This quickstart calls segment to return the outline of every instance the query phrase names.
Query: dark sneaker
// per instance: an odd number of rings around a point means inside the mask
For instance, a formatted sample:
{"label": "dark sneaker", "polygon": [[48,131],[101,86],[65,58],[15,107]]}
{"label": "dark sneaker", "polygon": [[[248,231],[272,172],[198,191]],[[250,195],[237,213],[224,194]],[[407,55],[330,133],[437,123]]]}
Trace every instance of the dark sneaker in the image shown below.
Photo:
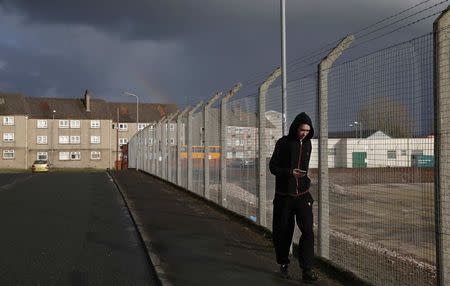
{"label": "dark sneaker", "polygon": [[318,280],[318,276],[316,272],[312,270],[304,270],[303,273],[302,277],[304,282],[314,282]]}
{"label": "dark sneaker", "polygon": [[288,268],[288,264],[284,264],[280,265],[280,272],[279,272],[281,277],[285,279],[289,279],[290,278]]}

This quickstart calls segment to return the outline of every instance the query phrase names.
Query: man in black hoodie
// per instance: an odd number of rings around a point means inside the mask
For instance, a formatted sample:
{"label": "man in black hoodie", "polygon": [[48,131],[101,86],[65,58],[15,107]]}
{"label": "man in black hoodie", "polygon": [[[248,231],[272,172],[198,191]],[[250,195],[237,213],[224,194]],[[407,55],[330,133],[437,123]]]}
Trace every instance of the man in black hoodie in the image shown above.
{"label": "man in black hoodie", "polygon": [[302,234],[299,241],[299,249],[298,258],[300,267],[303,269],[303,280],[310,282],[318,280],[317,274],[312,270],[313,264],[314,250],[313,215],[312,211],[313,199],[309,191],[311,181],[308,175],[309,163],[312,149],[310,139],[314,136],[314,131],[311,119],[305,112],[298,114],[290,127],[288,135],[281,138],[277,141],[273,154],[270,161],[270,172],[276,176],[276,185],[273,212],[273,240],[276,254],[277,263],[280,264],[280,272],[284,277],[288,278],[289,252],[295,226],[295,219]]}

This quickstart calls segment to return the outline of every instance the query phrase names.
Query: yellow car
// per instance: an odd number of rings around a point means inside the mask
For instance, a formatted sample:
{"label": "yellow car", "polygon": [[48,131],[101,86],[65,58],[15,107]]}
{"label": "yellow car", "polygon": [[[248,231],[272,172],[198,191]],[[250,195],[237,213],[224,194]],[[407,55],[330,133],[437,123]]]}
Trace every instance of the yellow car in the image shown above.
{"label": "yellow car", "polygon": [[34,172],[49,172],[50,169],[48,161],[44,160],[36,160],[32,165],[31,169],[33,173]]}

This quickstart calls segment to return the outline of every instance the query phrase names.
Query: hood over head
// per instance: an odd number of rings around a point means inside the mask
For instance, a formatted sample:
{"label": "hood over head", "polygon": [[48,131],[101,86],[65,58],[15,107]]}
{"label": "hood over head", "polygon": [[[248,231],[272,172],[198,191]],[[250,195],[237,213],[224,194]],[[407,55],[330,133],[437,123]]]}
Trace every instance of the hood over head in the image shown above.
{"label": "hood over head", "polygon": [[297,131],[300,125],[302,124],[306,124],[310,126],[310,131],[306,137],[302,140],[307,140],[311,139],[314,135],[314,130],[311,118],[304,112],[300,112],[302,113],[298,114],[290,126],[289,131],[288,137],[292,139],[298,139],[297,135]]}

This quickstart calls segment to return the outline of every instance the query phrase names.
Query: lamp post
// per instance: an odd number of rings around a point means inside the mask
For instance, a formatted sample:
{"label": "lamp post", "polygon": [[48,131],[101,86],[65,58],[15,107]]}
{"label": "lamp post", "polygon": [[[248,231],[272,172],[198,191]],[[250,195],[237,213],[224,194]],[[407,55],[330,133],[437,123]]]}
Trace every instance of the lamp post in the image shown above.
{"label": "lamp post", "polygon": [[[132,96],[136,98],[136,134],[139,130],[139,97],[135,94],[127,92],[122,93],[125,95]],[[136,159],[137,160],[138,151],[136,146]],[[140,170],[138,168],[137,161],[136,162],[136,170]]]}
{"label": "lamp post", "polygon": [[138,131],[139,117],[139,97],[135,94],[127,92],[122,93],[125,95],[132,96],[136,98],[136,127]]}
{"label": "lamp post", "polygon": [[[351,127],[355,127],[355,134],[357,139],[362,139],[362,124],[363,123],[359,122],[356,121],[351,124],[348,125]],[[359,129],[359,137],[358,134],[358,127]]]}

